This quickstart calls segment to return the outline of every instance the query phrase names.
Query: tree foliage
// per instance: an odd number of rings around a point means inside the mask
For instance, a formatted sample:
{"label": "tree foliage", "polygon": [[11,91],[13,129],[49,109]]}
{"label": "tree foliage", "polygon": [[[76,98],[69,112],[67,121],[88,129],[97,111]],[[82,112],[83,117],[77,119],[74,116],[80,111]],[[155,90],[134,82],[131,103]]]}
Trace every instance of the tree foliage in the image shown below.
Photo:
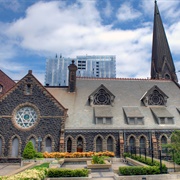
{"label": "tree foliage", "polygon": [[32,141],[29,141],[26,145],[23,152],[23,158],[28,159],[33,159],[35,156],[36,151],[35,151]]}
{"label": "tree foliage", "polygon": [[175,163],[180,164],[180,130],[175,130],[172,134],[171,139],[171,143],[170,143],[166,145],[164,145],[164,147],[168,148],[169,150],[170,155],[171,153],[172,158]]}

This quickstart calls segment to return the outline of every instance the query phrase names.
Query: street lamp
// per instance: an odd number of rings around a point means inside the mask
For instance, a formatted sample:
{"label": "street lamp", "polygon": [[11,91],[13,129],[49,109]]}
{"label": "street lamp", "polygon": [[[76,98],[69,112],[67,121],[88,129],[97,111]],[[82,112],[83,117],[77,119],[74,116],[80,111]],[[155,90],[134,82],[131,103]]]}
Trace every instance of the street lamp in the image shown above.
{"label": "street lamp", "polygon": [[42,138],[40,137],[38,137],[38,152],[41,152],[41,146]]}

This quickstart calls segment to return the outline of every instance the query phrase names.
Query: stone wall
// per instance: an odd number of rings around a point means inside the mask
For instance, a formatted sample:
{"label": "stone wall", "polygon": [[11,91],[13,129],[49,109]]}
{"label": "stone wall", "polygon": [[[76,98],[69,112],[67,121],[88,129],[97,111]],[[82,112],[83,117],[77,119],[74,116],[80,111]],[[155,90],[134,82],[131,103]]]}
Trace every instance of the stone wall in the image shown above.
{"label": "stone wall", "polygon": [[[59,145],[61,129],[62,124],[61,124],[65,114],[65,110],[46,90],[31,74],[29,74],[26,76],[0,100],[0,109],[1,107],[0,116],[0,135],[4,138],[3,151],[3,156],[10,156],[12,148],[12,141],[14,137],[18,138],[19,142],[19,155],[20,157],[26,144],[28,139],[32,137],[36,138],[36,148],[37,146],[38,137],[42,137],[41,150],[42,152],[45,147],[45,141],[44,137],[49,137],[52,142],[52,151],[59,151]],[[31,105],[38,110],[38,121],[35,125],[30,128],[26,128],[24,129],[18,126],[13,120],[16,113],[15,109],[24,105]],[[25,90],[27,83],[31,85],[31,93],[27,95]]]}

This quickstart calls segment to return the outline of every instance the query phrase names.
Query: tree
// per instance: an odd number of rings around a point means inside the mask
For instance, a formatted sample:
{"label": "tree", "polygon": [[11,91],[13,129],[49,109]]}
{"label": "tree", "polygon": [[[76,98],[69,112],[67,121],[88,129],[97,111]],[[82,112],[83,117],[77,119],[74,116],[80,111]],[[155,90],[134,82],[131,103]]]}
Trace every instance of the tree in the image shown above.
{"label": "tree", "polygon": [[178,164],[180,164],[180,130],[175,130],[172,134],[171,139],[171,143],[170,143],[166,145],[163,146],[168,148],[170,153],[172,157],[174,162]]}
{"label": "tree", "polygon": [[33,159],[35,156],[36,151],[35,151],[32,141],[29,141],[26,145],[23,152],[23,158],[28,159]]}

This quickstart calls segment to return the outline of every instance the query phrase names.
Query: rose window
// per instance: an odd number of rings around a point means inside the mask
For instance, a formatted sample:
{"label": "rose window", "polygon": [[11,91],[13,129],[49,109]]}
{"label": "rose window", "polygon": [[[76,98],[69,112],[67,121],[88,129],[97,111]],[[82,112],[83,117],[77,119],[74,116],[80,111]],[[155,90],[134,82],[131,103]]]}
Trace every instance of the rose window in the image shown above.
{"label": "rose window", "polygon": [[15,121],[18,125],[19,126],[23,128],[28,128],[33,126],[36,122],[38,117],[37,118],[37,113],[34,108],[29,106],[30,107],[23,107],[21,108],[16,112]]}
{"label": "rose window", "polygon": [[149,105],[164,105],[164,99],[162,95],[156,90],[154,90],[152,94],[149,95]]}
{"label": "rose window", "polygon": [[104,89],[100,89],[94,96],[94,104],[97,105],[110,105],[111,100],[110,102],[110,96]]}

